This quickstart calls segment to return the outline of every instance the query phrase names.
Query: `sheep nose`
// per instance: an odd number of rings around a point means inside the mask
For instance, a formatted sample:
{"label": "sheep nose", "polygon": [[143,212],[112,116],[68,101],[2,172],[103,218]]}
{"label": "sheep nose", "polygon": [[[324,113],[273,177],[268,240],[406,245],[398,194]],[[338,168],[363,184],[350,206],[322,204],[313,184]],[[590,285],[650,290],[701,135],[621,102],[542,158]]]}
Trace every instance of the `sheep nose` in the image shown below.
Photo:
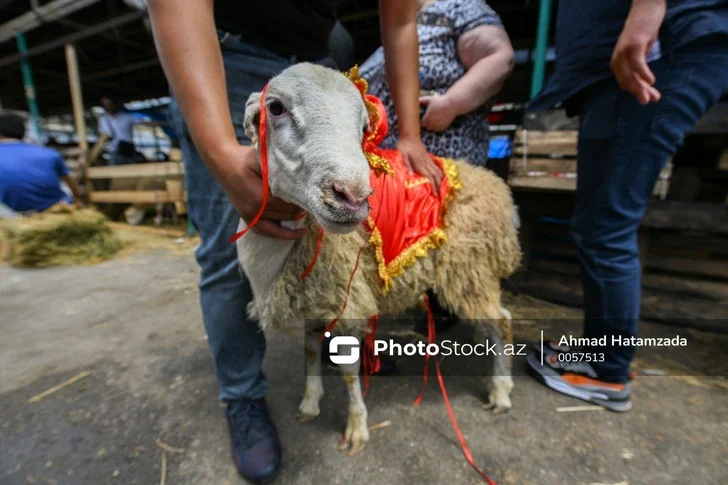
{"label": "sheep nose", "polygon": [[352,188],[349,184],[338,182],[334,182],[332,185],[332,189],[338,201],[351,210],[358,210],[367,203],[367,197],[371,194],[371,190],[363,196],[362,191],[357,188]]}

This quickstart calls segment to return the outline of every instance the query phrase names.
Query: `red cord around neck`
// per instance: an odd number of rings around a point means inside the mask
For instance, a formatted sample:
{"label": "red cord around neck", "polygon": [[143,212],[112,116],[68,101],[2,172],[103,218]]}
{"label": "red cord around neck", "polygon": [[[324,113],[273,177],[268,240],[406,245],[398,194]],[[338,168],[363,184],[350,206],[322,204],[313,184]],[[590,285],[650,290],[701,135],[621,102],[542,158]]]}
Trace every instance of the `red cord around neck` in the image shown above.
{"label": "red cord around neck", "polygon": [[303,280],[308,276],[313,269],[316,263],[321,250],[324,234],[324,229],[320,227],[315,250],[312,260],[309,265],[302,273],[300,276],[300,279]]}
{"label": "red cord around neck", "polygon": [[268,86],[266,83],[260,96],[259,133],[259,148],[261,168],[262,186],[262,198],[260,207],[255,215],[246,228],[238,232],[229,238],[230,243],[235,242],[243,236],[254,227],[261,217],[267,205],[269,189],[268,170],[266,119],[266,110],[265,99]]}

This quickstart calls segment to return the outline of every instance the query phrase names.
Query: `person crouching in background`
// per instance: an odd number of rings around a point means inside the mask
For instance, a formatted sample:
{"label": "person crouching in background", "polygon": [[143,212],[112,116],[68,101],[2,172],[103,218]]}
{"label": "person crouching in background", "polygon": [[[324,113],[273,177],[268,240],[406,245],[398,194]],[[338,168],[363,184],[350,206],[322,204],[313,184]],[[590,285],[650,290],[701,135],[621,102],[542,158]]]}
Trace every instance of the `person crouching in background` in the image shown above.
{"label": "person crouching in background", "polygon": [[43,211],[60,202],[72,203],[73,199],[62,190],[61,181],[67,184],[77,201],[80,197],[80,191],[76,181],[71,178],[69,170],[60,154],[54,150],[40,146],[30,144],[22,141],[25,135],[25,122],[22,117],[12,114],[0,114],[0,204],[15,212],[38,212]]}

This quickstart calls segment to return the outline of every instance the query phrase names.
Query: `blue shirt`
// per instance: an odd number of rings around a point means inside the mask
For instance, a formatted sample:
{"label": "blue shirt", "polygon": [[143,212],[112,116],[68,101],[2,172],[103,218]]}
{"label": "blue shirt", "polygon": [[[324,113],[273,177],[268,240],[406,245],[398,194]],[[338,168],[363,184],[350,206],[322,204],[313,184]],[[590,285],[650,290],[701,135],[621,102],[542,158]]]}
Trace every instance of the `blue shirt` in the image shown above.
{"label": "blue shirt", "polygon": [[60,185],[61,179],[69,174],[69,170],[65,164],[61,155],[56,151],[43,147],[20,142],[0,143],[0,201],[15,211],[19,212],[32,211],[42,211],[63,200],[69,202],[73,200],[62,190]]}
{"label": "blue shirt", "polygon": [[101,133],[106,133],[112,138],[107,147],[111,153],[116,153],[118,150],[119,141],[133,142],[133,128],[136,120],[132,114],[127,111],[122,110],[113,115],[107,114],[103,115],[99,120],[98,126]]}
{"label": "blue shirt", "polygon": [[[591,84],[612,76],[609,65],[613,51],[631,7],[631,0],[559,0],[556,33],[556,57],[554,72],[543,89],[529,105],[530,110],[547,109],[567,100]],[[662,55],[666,55],[684,45],[703,36],[714,34],[728,34],[728,0],[667,0],[667,11],[659,36],[659,48]],[[654,60],[659,53],[651,52],[648,61]]]}

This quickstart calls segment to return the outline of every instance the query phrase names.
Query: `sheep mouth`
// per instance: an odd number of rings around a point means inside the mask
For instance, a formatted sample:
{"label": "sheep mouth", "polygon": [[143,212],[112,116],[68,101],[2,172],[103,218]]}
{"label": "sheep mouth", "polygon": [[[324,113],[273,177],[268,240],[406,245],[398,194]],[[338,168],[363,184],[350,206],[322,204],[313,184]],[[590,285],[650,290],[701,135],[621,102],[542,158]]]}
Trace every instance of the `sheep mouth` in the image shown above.
{"label": "sheep mouth", "polygon": [[369,211],[368,205],[359,210],[353,211],[345,209],[334,203],[325,200],[324,205],[326,210],[316,215],[316,217],[327,229],[343,233],[352,231],[358,226],[365,221]]}

